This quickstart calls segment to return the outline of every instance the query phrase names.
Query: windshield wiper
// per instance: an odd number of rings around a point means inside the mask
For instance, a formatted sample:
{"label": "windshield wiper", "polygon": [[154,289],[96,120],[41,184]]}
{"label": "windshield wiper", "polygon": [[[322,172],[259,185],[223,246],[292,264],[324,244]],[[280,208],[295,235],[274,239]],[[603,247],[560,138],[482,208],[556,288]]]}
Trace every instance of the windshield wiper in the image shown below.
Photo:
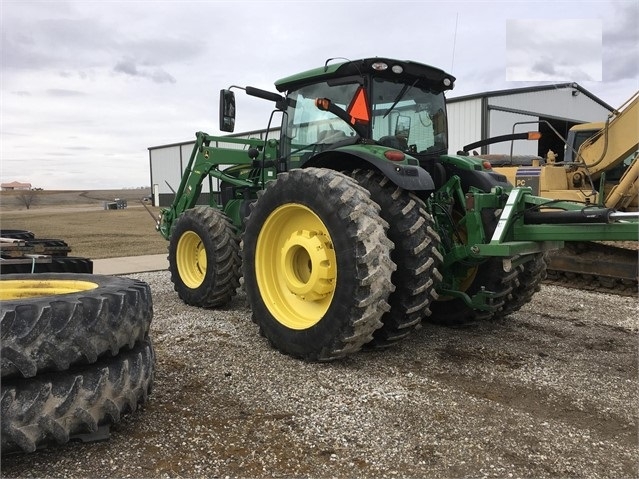
{"label": "windshield wiper", "polygon": [[388,115],[395,107],[399,102],[412,87],[416,84],[418,80],[415,80],[412,85],[405,84],[400,91],[394,101],[390,108],[387,110],[383,116],[385,119]]}

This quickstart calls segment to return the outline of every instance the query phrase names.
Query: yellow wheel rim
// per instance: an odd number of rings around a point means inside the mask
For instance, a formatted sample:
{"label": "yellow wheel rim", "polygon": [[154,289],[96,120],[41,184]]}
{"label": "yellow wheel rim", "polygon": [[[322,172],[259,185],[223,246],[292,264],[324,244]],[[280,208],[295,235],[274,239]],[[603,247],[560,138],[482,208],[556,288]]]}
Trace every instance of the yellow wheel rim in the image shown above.
{"label": "yellow wheel rim", "polygon": [[201,286],[205,278],[207,266],[207,256],[205,248],[199,235],[192,231],[186,231],[179,239],[176,250],[176,263],[180,278],[185,285],[191,289],[195,289]]}
{"label": "yellow wheel rim", "polygon": [[337,276],[336,256],[328,229],[319,217],[307,207],[299,204],[287,204],[279,207],[271,213],[263,224],[257,240],[255,255],[255,269],[258,288],[264,302],[269,311],[279,323],[289,328],[297,330],[307,329],[318,323],[326,313],[333,299]]}
{"label": "yellow wheel rim", "polygon": [[98,284],[89,281],[67,280],[46,280],[29,279],[27,280],[4,280],[0,281],[0,300],[9,300],[22,299],[45,296],[67,294],[90,290],[97,288]]}

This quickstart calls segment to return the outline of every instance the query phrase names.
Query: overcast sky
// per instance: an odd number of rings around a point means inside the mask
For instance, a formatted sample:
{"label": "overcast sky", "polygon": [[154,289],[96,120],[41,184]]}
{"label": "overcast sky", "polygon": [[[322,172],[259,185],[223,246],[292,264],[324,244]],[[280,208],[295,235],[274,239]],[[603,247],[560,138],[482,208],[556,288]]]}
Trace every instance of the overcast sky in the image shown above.
{"label": "overcast sky", "polygon": [[[1,1],[1,182],[20,181],[47,189],[84,189],[138,187],[150,185],[148,147],[194,139],[196,130],[218,135],[218,90],[233,84],[274,90],[273,81],[297,72],[323,65],[327,58],[385,56],[435,65],[457,76],[456,87],[447,97],[563,81],[574,81],[616,108],[639,88],[639,0],[607,1],[498,2],[410,1],[174,1]],[[272,104],[239,94],[236,132],[265,128]]]}

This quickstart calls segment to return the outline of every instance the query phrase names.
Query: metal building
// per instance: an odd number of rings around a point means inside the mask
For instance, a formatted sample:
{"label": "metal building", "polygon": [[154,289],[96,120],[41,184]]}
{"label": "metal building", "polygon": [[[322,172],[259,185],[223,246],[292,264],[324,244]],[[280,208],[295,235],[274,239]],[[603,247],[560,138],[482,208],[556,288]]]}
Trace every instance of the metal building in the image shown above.
{"label": "metal building", "polygon": [[[553,129],[565,138],[569,128],[578,123],[604,121],[613,108],[576,83],[564,83],[541,86],[488,92],[448,99],[449,153],[453,154],[468,144],[484,139],[514,132],[540,131],[543,137],[537,141],[517,141],[512,145],[514,154],[546,156],[548,150],[552,150],[562,158],[564,145]],[[182,173],[192,152],[194,141],[149,147],[150,172],[154,206],[169,206],[174,196],[173,192],[179,185]],[[481,148],[480,153],[510,153],[511,146],[510,142],[489,145]],[[265,138],[267,134],[265,129],[227,136],[238,138]],[[212,187],[214,192],[219,185],[204,183],[200,202],[206,205]],[[268,137],[279,137],[279,127],[268,132]],[[238,144],[220,144],[226,148],[241,148]]]}
{"label": "metal building", "polygon": [[[513,154],[546,156],[549,149],[563,158],[564,143],[553,130],[565,138],[570,127],[579,123],[604,121],[613,108],[576,83],[564,83],[489,92],[447,99],[449,138],[449,153],[454,153],[471,143],[496,136],[527,131],[540,131],[543,137],[537,141],[518,141],[513,144]],[[511,143],[507,142],[494,144],[482,147],[480,153],[503,154],[510,154]]]}

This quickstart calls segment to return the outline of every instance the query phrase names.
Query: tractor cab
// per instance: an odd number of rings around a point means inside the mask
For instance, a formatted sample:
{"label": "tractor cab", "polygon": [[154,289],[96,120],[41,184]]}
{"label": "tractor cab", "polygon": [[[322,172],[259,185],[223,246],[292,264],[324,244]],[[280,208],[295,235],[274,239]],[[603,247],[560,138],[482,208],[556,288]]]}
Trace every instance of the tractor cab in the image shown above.
{"label": "tractor cab", "polygon": [[298,162],[302,164],[321,152],[353,144],[374,144],[395,149],[421,160],[447,153],[447,124],[444,91],[453,88],[454,78],[440,70],[423,64],[375,58],[330,65],[280,80],[275,85],[280,92],[287,92],[286,113],[283,117],[281,143],[281,155],[294,164]]}
{"label": "tractor cab", "polygon": [[[420,63],[376,58],[331,64],[326,63],[324,67],[314,69],[279,80],[274,85],[285,96],[251,87],[245,88],[247,94],[274,101],[277,109],[283,112],[279,148],[280,164],[288,165],[286,169],[301,166],[315,166],[341,168],[345,160],[356,166],[358,159],[379,165],[376,159],[385,153],[388,160],[425,166],[426,162],[448,152],[447,118],[444,92],[453,88],[455,78],[439,69]],[[231,90],[222,90],[220,100],[220,130],[233,132],[235,114],[235,101]],[[350,150],[346,155],[343,148],[351,145],[365,145],[367,149]],[[371,146],[386,147],[375,152],[371,150]],[[329,161],[325,152],[333,152]],[[388,149],[394,150],[389,157]]]}

